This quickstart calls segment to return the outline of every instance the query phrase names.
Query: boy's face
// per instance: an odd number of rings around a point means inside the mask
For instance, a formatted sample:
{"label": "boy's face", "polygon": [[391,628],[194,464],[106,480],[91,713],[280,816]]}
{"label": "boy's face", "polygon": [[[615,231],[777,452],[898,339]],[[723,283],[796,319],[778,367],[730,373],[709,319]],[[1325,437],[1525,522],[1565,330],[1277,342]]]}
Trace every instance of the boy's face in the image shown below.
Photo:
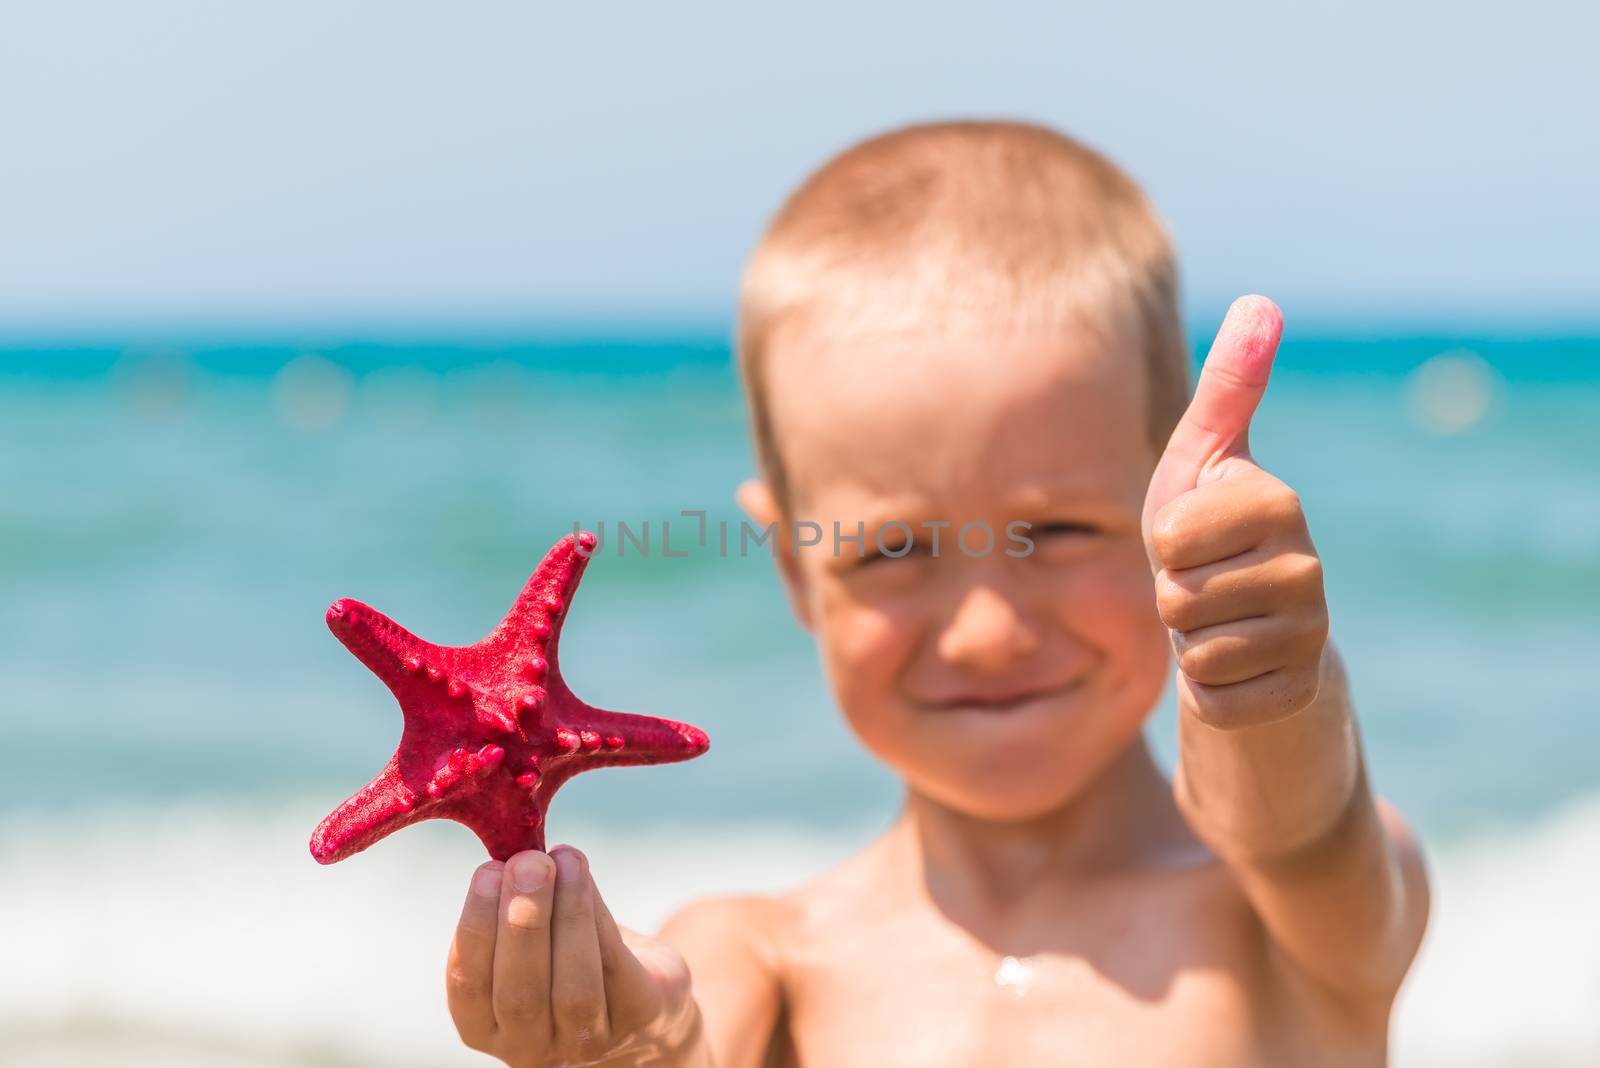
{"label": "boy's face", "polygon": [[[1147,439],[1142,361],[1133,353],[1110,351],[1087,330],[1075,336],[1006,340],[909,337],[770,352],[767,385],[776,442],[790,481],[793,521],[815,521],[823,530],[821,545],[779,552],[796,615],[815,636],[837,701],[861,740],[915,788],[957,810],[988,819],[1017,820],[1045,814],[1067,802],[1132,741],[1166,684],[1171,647],[1155,608],[1151,571],[1141,537],[1141,506],[1156,458]],[[766,488],[748,483],[740,497],[759,523],[779,518]],[[1007,538],[1008,523],[1030,522],[1031,554],[1013,557],[1027,547]],[[877,532],[891,551],[902,547],[909,526],[913,550],[899,559],[878,553]],[[833,542],[834,523],[848,537],[864,522],[865,544]],[[943,522],[936,556],[928,523]],[[956,533],[970,522],[964,550]]]}

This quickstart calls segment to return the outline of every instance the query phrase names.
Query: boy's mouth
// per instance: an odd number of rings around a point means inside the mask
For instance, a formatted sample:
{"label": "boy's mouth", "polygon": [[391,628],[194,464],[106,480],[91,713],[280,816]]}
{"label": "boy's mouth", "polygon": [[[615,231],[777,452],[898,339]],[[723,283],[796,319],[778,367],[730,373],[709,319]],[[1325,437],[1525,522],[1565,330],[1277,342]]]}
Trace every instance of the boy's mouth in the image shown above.
{"label": "boy's mouth", "polygon": [[1073,690],[1081,680],[1075,680],[1066,684],[1025,689],[990,690],[964,692],[949,696],[919,701],[924,707],[936,712],[965,711],[984,713],[1004,713],[1014,711],[1037,702],[1062,696]]}

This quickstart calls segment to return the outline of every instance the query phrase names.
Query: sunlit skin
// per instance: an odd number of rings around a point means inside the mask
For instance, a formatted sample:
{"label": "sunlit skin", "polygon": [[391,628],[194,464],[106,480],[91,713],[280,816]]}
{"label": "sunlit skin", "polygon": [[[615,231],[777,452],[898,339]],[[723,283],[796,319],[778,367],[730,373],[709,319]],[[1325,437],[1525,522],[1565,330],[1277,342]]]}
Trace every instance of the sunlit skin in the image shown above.
{"label": "sunlit skin", "polygon": [[[552,849],[573,877],[552,882],[550,857],[532,852],[478,870],[452,950],[448,984],[452,1014],[465,1041],[514,1065],[659,1063],[673,1065],[1164,1065],[1382,1064],[1390,1007],[1426,924],[1427,891],[1418,849],[1399,817],[1369,791],[1342,666],[1329,637],[1321,567],[1297,496],[1253,460],[1246,431],[1269,377],[1282,317],[1264,298],[1242,298],[1222,326],[1187,414],[1162,451],[1149,442],[1139,360],[1095,330],[1045,337],[895,336],[779,348],[768,371],[777,438],[792,490],[787,513],[762,482],[741,486],[739,500],[757,523],[810,520],[826,532],[817,546],[782,545],[778,567],[798,621],[814,636],[838,706],[860,741],[905,781],[906,802],[894,826],[839,868],[786,896],[711,900],[685,908],[655,940],[616,928],[577,850]],[[1179,773],[1170,783],[1151,759],[1141,727],[1174,675],[1179,707]],[[1007,526],[1026,522],[1032,552],[1008,556]],[[832,524],[866,538],[834,547]],[[925,522],[947,522],[936,554]]]}

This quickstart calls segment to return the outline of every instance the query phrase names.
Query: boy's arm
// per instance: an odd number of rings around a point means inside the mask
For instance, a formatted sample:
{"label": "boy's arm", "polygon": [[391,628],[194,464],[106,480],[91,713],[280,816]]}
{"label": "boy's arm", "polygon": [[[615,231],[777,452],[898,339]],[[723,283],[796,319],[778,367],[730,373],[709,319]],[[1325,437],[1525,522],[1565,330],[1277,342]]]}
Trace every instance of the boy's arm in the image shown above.
{"label": "boy's arm", "polygon": [[1230,730],[1209,725],[1190,707],[1180,713],[1180,765],[1174,786],[1179,804],[1194,829],[1228,864],[1275,942],[1301,969],[1329,987],[1356,998],[1374,998],[1386,1008],[1416,952],[1426,921],[1429,893],[1419,847],[1397,812],[1371,794],[1340,661],[1329,643],[1318,695],[1303,709],[1275,722]]}
{"label": "boy's arm", "polygon": [[1250,420],[1266,386],[1281,329],[1281,313],[1264,298],[1243,298],[1231,308],[1204,367],[1194,398],[1155,470],[1145,505],[1144,525],[1161,616],[1171,630],[1179,662],[1180,764],[1175,786],[1178,803],[1196,832],[1232,869],[1277,946],[1304,971],[1341,994],[1388,1004],[1420,942],[1427,911],[1426,882],[1418,847],[1396,813],[1377,804],[1368,786],[1343,666],[1329,638],[1321,568],[1296,494],[1251,459],[1246,438]]}
{"label": "boy's arm", "polygon": [[781,1008],[781,991],[773,946],[778,905],[768,899],[745,897],[708,900],[691,904],[669,918],[658,937],[678,950],[689,966],[703,1036],[716,1068],[758,1068],[764,1061]]}

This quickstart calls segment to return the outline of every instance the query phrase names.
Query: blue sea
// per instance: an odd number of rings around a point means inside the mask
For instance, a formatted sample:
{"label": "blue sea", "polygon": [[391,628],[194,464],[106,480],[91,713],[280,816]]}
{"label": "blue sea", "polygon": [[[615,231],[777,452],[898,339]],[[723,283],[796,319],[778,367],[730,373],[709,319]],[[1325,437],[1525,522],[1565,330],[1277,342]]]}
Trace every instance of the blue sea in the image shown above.
{"label": "blue sea", "polygon": [[[648,929],[689,896],[788,886],[848,855],[894,815],[898,786],[858,748],[831,706],[810,638],[791,621],[768,558],[697,546],[692,511],[738,528],[733,488],[753,471],[737,384],[719,331],[589,331],[522,339],[13,342],[0,350],[0,953],[0,1065],[465,1065],[440,996],[444,951],[479,845],[457,824],[425,823],[346,864],[320,869],[305,849],[314,822],[378,769],[397,739],[401,719],[389,693],[327,633],[322,612],[335,597],[357,596],[439,643],[470,643],[492,626],[550,543],[577,525],[613,532],[575,599],[562,646],[563,673],[590,703],[693,721],[711,734],[711,753],[689,764],[587,775],[564,789],[550,816],[553,837],[583,845],[621,921]],[[1290,336],[1250,436],[1256,459],[1300,490],[1325,567],[1333,632],[1349,663],[1374,782],[1422,831],[1436,881],[1433,928],[1395,1019],[1398,1064],[1600,1064],[1600,921],[1591,900],[1600,869],[1600,718],[1594,674],[1600,639],[1600,339]],[[651,524],[656,552],[615,554],[616,523]],[[1170,690],[1149,734],[1170,761],[1175,732]],[[683,556],[659,552],[663,521]]]}

